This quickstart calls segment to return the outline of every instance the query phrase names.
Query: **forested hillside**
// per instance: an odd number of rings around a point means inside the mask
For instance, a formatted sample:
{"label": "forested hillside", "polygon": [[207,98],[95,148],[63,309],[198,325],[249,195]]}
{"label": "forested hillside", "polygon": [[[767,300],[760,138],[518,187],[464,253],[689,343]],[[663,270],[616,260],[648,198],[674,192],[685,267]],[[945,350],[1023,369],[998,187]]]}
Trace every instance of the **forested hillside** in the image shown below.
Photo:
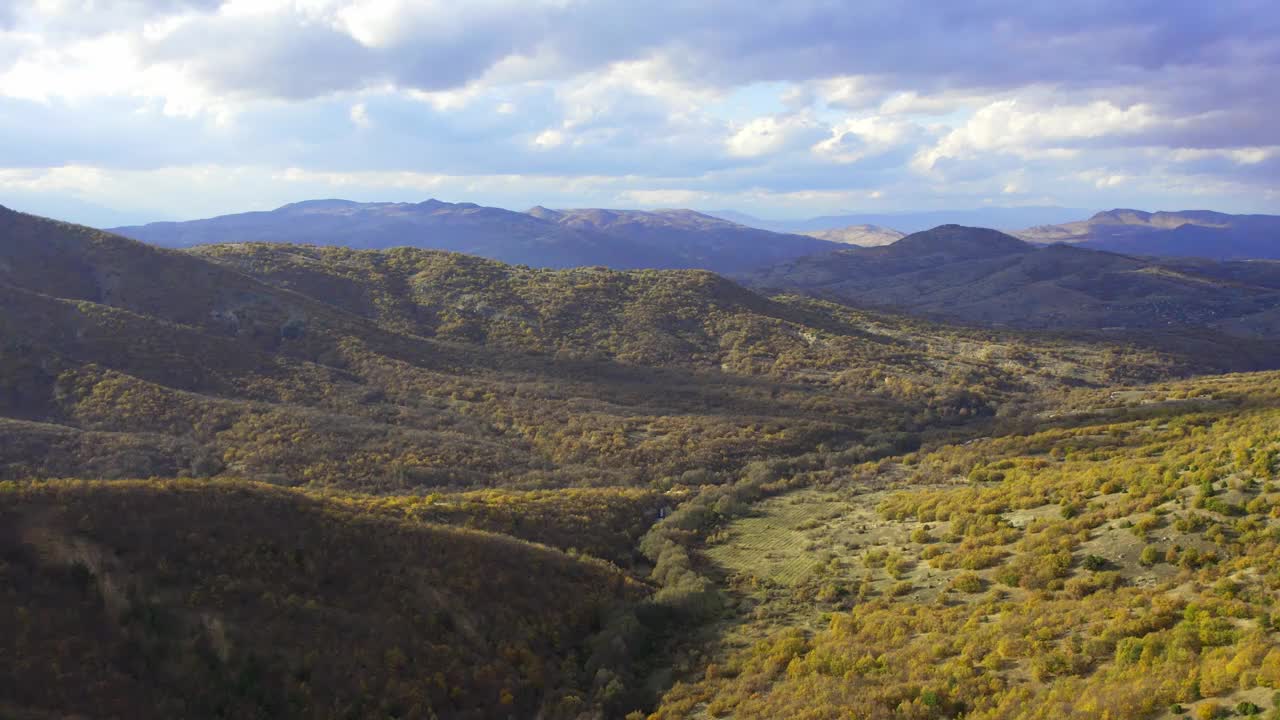
{"label": "forested hillside", "polygon": [[[1243,345],[1218,353],[1212,337],[1174,343],[955,327],[793,295],[766,296],[706,271],[544,270],[412,247],[381,251],[252,242],[167,250],[86,228],[0,210],[0,668],[0,716],[525,718],[846,717],[853,708],[869,717],[1006,717],[1024,701],[1046,707],[1086,690],[1120,717],[1137,712],[1118,691],[1141,667],[1201,677],[1199,686],[1143,685],[1151,702],[1207,705],[1199,696],[1263,703],[1271,623],[1265,620],[1273,375],[1162,385],[1173,378],[1267,364]],[[1005,252],[982,237],[967,245],[903,240],[924,257]],[[1097,549],[1134,529],[1143,527],[1141,564]],[[1173,652],[1184,624],[1212,638]],[[1160,522],[1187,528],[1159,541]]]}
{"label": "forested hillside", "polygon": [[1040,247],[993,230],[948,225],[911,235],[890,245],[872,248],[850,248],[826,255],[803,258],[743,276],[743,282],[764,292],[797,292],[858,306],[917,313],[938,319],[995,327],[1015,327],[1034,330],[1102,332],[1121,339],[1154,332],[1162,336],[1166,347],[1178,332],[1207,341],[1225,341],[1258,358],[1276,354],[1274,329],[1280,305],[1280,266],[1273,262],[1215,262],[1203,260],[1168,260],[1127,255],[1062,244]]}
{"label": "forested hillside", "polygon": [[0,714],[15,717],[391,717],[414,718],[576,717],[590,702],[593,678],[585,669],[592,652],[587,640],[613,608],[641,598],[644,589],[613,566],[491,534],[435,526],[258,484],[154,481],[110,483],[58,482],[36,486],[0,483]]}
{"label": "forested hillside", "polygon": [[643,485],[691,471],[730,472],[753,459],[878,444],[878,439],[996,413],[1029,391],[1163,376],[1205,366],[1205,360],[1125,347],[956,330],[794,298],[767,299],[709,273],[690,271],[531,270],[459,255],[407,249],[379,252],[269,245],[216,246],[191,253],[161,250],[96,231],[6,212],[0,271],[4,299],[1,404],[8,440],[0,450],[0,473],[7,477],[233,475],[286,484],[389,490],[437,487]]}
{"label": "forested hillside", "polygon": [[718,650],[702,673],[669,692],[655,717],[816,718],[1132,718],[1280,716],[1280,632],[1275,605],[1280,506],[1276,483],[1280,450],[1279,375],[1268,373],[1079,394],[1063,405],[988,438],[887,458],[834,478],[814,476],[807,489],[770,498],[710,536],[698,552],[730,588],[730,611],[719,635]]}

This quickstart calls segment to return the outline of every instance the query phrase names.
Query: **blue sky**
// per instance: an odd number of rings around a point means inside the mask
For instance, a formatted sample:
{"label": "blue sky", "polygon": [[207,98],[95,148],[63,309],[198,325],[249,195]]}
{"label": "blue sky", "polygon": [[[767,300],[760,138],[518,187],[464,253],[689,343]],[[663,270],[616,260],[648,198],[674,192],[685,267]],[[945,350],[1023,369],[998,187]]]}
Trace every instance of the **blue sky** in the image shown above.
{"label": "blue sky", "polygon": [[97,224],[196,217],[276,206],[305,198],[470,201],[520,209],[530,206],[691,207],[785,217],[836,213],[1031,205],[1280,212],[1280,11],[1272,0],[1057,1],[777,0],[466,0],[12,0],[0,4],[0,204]]}

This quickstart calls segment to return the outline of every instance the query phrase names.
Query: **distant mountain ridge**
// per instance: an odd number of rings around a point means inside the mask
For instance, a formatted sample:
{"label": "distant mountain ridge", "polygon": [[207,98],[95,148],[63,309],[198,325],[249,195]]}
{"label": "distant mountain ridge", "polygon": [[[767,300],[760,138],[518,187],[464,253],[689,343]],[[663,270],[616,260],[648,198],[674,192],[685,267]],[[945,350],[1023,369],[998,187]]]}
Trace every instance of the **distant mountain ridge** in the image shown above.
{"label": "distant mountain ridge", "polygon": [[809,254],[838,249],[837,244],[805,236],[781,234],[740,225],[689,210],[632,211],[628,210],[552,210],[538,206],[525,213],[467,203],[448,203],[433,199],[418,203],[366,203],[331,199],[298,202],[270,211],[245,213],[185,222],[167,222],[116,228],[109,231],[159,246],[180,248],[234,242],[264,242],[342,246],[357,249],[382,249],[404,246],[461,252],[515,264],[557,268],[598,265],[618,269],[648,268],[667,269],[701,268],[721,272],[749,270]]}
{"label": "distant mountain ridge", "polygon": [[723,272],[734,272],[761,267],[801,256],[832,251],[840,247],[835,242],[801,235],[777,233],[750,227],[687,209],[665,209],[649,211],[586,208],[558,210],[535,207],[527,213],[553,222],[564,228],[622,239],[679,260],[677,267],[697,267]]}
{"label": "distant mountain ridge", "polygon": [[892,245],[872,248],[849,248],[824,256],[798,259],[742,278],[748,285],[771,292],[798,292],[859,306],[889,308],[982,324],[1062,330],[1206,328],[1240,337],[1269,338],[1280,328],[1280,263],[1179,261],[1137,257],[1066,244],[1039,246],[994,230],[948,225],[908,236]]}
{"label": "distant mountain ridge", "polygon": [[745,225],[780,232],[810,233],[837,229],[854,225],[875,225],[907,233],[916,232],[947,224],[957,224],[1011,230],[1030,226],[1070,222],[1088,214],[1090,210],[1049,206],[1027,206],[1023,207],[1000,207],[906,212],[857,213],[798,219],[763,219],[732,210],[707,211],[712,215]]}
{"label": "distant mountain ridge", "polygon": [[1013,233],[1026,240],[1039,243],[1070,243],[1092,248],[1141,255],[1219,259],[1280,259],[1280,215],[1235,215],[1204,210],[1148,212],[1122,208],[1097,213],[1087,220],[1033,227]]}
{"label": "distant mountain ridge", "polygon": [[804,234],[821,239],[848,245],[855,245],[867,247],[879,246],[891,244],[905,237],[904,233],[896,230],[876,225],[860,224],[827,230],[805,232]]}

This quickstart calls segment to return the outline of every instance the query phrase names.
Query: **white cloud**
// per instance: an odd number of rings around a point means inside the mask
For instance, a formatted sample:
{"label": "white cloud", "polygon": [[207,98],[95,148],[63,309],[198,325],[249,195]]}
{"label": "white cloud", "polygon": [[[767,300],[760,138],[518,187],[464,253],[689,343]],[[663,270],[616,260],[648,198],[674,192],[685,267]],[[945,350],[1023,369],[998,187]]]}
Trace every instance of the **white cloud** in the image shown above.
{"label": "white cloud", "polygon": [[642,207],[686,207],[697,206],[705,203],[713,197],[708,192],[683,189],[656,189],[644,190],[639,189],[624,191],[617,196],[619,202],[629,205],[633,204]]}
{"label": "white cloud", "polygon": [[754,158],[779,153],[785,150],[808,145],[823,134],[821,127],[806,113],[787,116],[769,116],[756,118],[739,127],[726,141],[727,152],[732,156],[742,158]]}
{"label": "white cloud", "polygon": [[1221,148],[1177,148],[1169,152],[1169,158],[1176,162],[1193,162],[1211,159],[1225,159],[1239,165],[1255,165],[1280,156],[1280,146],[1270,146],[1268,147]]}
{"label": "white cloud", "polygon": [[[295,188],[345,188],[411,192],[443,177],[441,190],[494,194],[467,199],[495,201],[516,191],[484,178],[517,177],[554,196],[575,187],[600,202],[745,203],[836,211],[886,198],[905,208],[934,201],[956,204],[1057,194],[1081,205],[1109,204],[1123,192],[1129,205],[1162,192],[1183,198],[1228,191],[1223,202],[1258,205],[1275,199],[1280,154],[1275,13],[1261,14],[1252,0],[1170,5],[1153,14],[1141,3],[1068,3],[1048,12],[1034,3],[1000,0],[949,6],[944,14],[934,2],[865,3],[653,0],[649,5],[599,0],[69,0],[0,1],[0,158],[14,166],[55,168],[46,174],[5,175],[49,193],[80,193],[107,204],[135,199],[110,183],[123,177],[153,191],[153,202],[191,205],[195,193],[174,191],[187,181],[202,189],[221,180],[171,166],[206,168],[214,175],[252,162],[264,165],[251,176]],[[119,167],[151,168],[154,174],[119,176]],[[358,172],[410,173],[376,178]],[[556,187],[528,179],[557,177]]]}
{"label": "white cloud", "polygon": [[891,118],[872,116],[860,118],[843,120],[832,127],[830,137],[814,145],[811,151],[820,156],[836,163],[849,164],[900,147],[911,141],[919,139],[923,131],[913,123]]}
{"label": "white cloud", "polygon": [[828,105],[848,109],[860,109],[871,106],[885,92],[879,82],[867,76],[842,76],[820,80],[815,83],[817,96]]}
{"label": "white cloud", "polygon": [[1069,158],[1076,156],[1077,150],[1072,145],[1078,142],[1111,136],[1136,135],[1161,121],[1150,106],[1141,103],[1123,109],[1103,100],[1086,105],[1041,107],[1024,106],[1015,99],[994,101],[975,112],[965,124],[949,132],[934,146],[921,149],[912,160],[912,166],[920,172],[931,172],[942,159],[966,159],[980,153],[1005,153],[1024,158],[1043,157]]}
{"label": "white cloud", "polygon": [[180,67],[167,65],[147,65],[139,56],[136,42],[125,34],[110,33],[59,45],[42,42],[33,43],[14,63],[0,72],[0,96],[47,103],[56,100],[80,103],[99,98],[131,97],[141,101],[154,102],[167,116],[190,117],[206,113],[224,124],[233,113],[231,105],[209,94]]}
{"label": "white cloud", "polygon": [[969,92],[946,91],[925,95],[913,90],[894,93],[880,104],[878,111],[880,115],[944,115],[975,106],[990,101],[990,97]]}
{"label": "white cloud", "polygon": [[352,123],[363,130],[372,127],[372,121],[369,114],[366,103],[360,102],[352,106],[349,112],[349,116]]}
{"label": "white cloud", "polygon": [[484,89],[479,85],[473,83],[459,89],[427,92],[418,90],[409,90],[405,93],[410,97],[427,103],[439,112],[452,112],[462,110],[466,108],[483,95]]}
{"label": "white cloud", "polygon": [[540,149],[547,150],[554,149],[564,144],[565,140],[565,136],[562,131],[555,129],[547,129],[537,135],[533,140],[533,144]]}
{"label": "white cloud", "polygon": [[669,58],[658,56],[642,60],[614,63],[596,72],[581,74],[556,87],[556,97],[561,105],[566,129],[587,126],[625,123],[637,117],[643,117],[655,122],[686,122],[698,116],[703,108],[721,95],[717,89],[681,82],[677,69]]}

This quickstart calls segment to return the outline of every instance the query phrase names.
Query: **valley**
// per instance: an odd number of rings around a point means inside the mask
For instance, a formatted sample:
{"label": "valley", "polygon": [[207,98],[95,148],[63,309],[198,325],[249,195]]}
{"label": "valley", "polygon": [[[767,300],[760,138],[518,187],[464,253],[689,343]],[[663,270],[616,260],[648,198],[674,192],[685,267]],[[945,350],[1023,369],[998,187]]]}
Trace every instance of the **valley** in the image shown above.
{"label": "valley", "polygon": [[614,0],[0,0],[0,720],[1280,720],[1280,84],[1280,3],[1255,0],[1201,2]]}
{"label": "valley", "polygon": [[[1266,267],[1149,260],[1069,248],[1037,249],[1000,232],[949,225],[883,245],[802,258],[733,280],[701,269],[537,268],[437,250],[232,241],[174,249],[0,209],[0,661],[0,714],[31,719],[100,712],[107,716],[499,718],[833,718],[1216,717],[1220,707],[1272,711],[1280,647],[1272,616],[1275,477],[1280,438],[1274,341],[1261,329],[1275,290]],[[646,216],[540,212],[571,229],[644,222]],[[1027,303],[1029,281],[1071,293],[1074,315],[1060,314]],[[1179,308],[1177,317],[1151,312],[1155,302]]]}
{"label": "valley", "polygon": [[725,575],[731,609],[704,675],[671,689],[657,717],[839,717],[843,708],[857,708],[862,717],[1210,717],[1259,715],[1272,707],[1280,649],[1273,625],[1273,567],[1276,435],[1273,373],[1150,387],[1145,405],[1087,394],[1075,400],[1086,413],[1065,425],[1056,423],[860,465],[845,479],[814,484],[757,503],[751,512],[724,525],[702,550],[710,567]]}

